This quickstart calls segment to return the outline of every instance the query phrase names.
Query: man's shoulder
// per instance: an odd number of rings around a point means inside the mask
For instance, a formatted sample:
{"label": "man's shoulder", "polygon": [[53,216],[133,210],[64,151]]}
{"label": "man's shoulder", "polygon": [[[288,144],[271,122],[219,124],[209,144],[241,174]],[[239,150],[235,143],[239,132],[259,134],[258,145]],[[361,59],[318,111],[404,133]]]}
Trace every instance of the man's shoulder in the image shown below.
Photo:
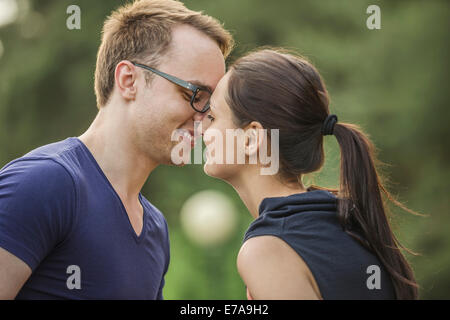
{"label": "man's shoulder", "polygon": [[66,153],[70,153],[75,148],[79,147],[79,144],[76,138],[71,137],[64,140],[59,141],[44,145],[34,149],[25,154],[22,158],[46,158],[55,159],[59,158]]}
{"label": "man's shoulder", "polygon": [[20,158],[13,160],[0,170],[0,231],[2,235],[0,243],[1,247],[11,252],[26,263],[34,270],[53,248],[67,237],[73,228],[75,222],[77,209],[77,189],[72,176],[62,163],[47,150],[39,154],[32,152]]}
{"label": "man's shoulder", "polygon": [[23,157],[13,161],[0,170],[0,190],[14,192],[22,191],[28,194],[38,193],[43,196],[47,193],[54,196],[68,191],[68,189],[73,190],[75,183],[73,178],[65,166],[54,159],[50,158],[43,158]]}
{"label": "man's shoulder", "polygon": [[39,147],[31,151],[19,158],[13,160],[0,169],[0,178],[16,178],[20,180],[25,180],[32,183],[34,180],[37,184],[39,181],[48,183],[55,180],[59,181],[69,179],[73,180],[73,172],[70,158],[74,158],[74,149],[78,146],[72,137],[64,140]]}
{"label": "man's shoulder", "polygon": [[21,157],[13,160],[0,169],[0,189],[6,192],[16,192],[20,190],[31,194],[33,190],[44,196],[46,192],[55,194],[62,192],[67,192],[68,189],[73,190],[75,183],[73,171],[68,163],[64,158],[64,153],[74,145],[70,143],[66,140],[46,145],[33,150]]}

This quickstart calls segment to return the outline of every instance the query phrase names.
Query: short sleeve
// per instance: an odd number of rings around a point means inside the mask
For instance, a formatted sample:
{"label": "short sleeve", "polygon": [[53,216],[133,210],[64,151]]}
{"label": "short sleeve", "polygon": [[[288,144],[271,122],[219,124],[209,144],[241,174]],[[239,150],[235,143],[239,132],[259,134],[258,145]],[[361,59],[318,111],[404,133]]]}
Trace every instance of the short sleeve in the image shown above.
{"label": "short sleeve", "polygon": [[22,158],[11,163],[0,171],[0,247],[8,251],[23,261],[34,271],[44,258],[67,237],[73,225],[73,218],[76,205],[76,189],[72,177],[62,165],[51,159],[27,159]]}

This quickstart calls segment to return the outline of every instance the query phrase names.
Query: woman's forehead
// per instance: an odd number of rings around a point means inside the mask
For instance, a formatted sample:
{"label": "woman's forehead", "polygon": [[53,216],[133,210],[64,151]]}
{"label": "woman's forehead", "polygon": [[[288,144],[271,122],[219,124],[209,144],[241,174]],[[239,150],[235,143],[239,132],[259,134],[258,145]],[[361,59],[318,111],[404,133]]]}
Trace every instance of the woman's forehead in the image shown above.
{"label": "woman's forehead", "polygon": [[211,99],[211,101],[216,103],[220,101],[217,100],[223,99],[226,92],[229,75],[229,72],[227,72],[220,80],[217,85],[216,88],[213,93]]}

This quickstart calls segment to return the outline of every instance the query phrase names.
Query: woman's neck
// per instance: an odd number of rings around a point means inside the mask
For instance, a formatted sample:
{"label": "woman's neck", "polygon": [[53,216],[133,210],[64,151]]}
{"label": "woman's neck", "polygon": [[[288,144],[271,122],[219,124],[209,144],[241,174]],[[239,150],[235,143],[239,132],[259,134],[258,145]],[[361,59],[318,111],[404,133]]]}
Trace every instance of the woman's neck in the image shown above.
{"label": "woman's neck", "polygon": [[233,178],[228,181],[235,189],[255,220],[259,215],[259,206],[263,199],[269,197],[281,197],[288,196],[293,194],[305,192],[306,190],[300,183],[292,184],[286,184],[281,181],[278,176],[270,175],[262,175],[259,173],[259,169],[255,170],[251,166],[247,170],[243,170],[238,176]]}

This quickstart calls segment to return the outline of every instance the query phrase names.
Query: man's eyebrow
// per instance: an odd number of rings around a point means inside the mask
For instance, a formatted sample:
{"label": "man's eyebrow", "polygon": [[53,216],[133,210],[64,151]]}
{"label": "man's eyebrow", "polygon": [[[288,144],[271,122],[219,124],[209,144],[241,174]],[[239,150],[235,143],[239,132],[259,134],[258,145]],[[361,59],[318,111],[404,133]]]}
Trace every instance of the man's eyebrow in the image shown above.
{"label": "man's eyebrow", "polygon": [[200,81],[196,80],[187,80],[187,82],[197,85],[199,87],[209,90],[211,92],[213,92],[212,88],[208,85],[205,84]]}

